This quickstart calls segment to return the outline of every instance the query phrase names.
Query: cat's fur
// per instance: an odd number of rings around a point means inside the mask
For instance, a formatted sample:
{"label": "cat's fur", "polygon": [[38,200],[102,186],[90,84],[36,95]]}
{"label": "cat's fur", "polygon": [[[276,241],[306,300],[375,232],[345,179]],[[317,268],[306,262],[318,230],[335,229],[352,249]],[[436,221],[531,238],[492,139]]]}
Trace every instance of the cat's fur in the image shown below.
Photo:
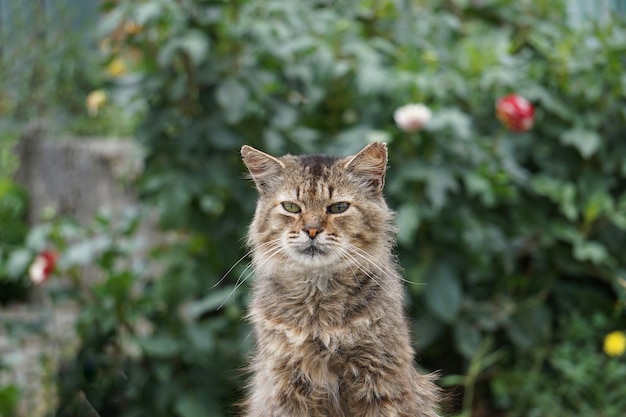
{"label": "cat's fur", "polygon": [[[421,375],[413,368],[414,353],[403,308],[403,287],[392,253],[395,237],[392,211],[387,207],[382,194],[387,163],[387,149],[384,143],[373,143],[354,156],[343,158],[315,155],[273,157],[248,146],[242,148],[241,153],[260,194],[254,218],[249,229],[248,244],[252,248],[255,279],[249,315],[256,339],[255,355],[251,364],[253,374],[245,407],[246,417],[437,417],[438,390],[431,375]],[[346,202],[350,206],[333,205]]]}

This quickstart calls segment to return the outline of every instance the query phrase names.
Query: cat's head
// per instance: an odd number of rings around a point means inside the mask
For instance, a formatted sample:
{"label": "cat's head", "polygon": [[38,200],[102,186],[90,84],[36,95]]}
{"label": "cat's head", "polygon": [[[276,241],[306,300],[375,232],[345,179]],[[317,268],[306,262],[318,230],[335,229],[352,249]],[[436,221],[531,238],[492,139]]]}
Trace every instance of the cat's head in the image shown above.
{"label": "cat's head", "polygon": [[393,237],[392,214],[385,202],[382,194],[387,164],[387,149],[385,143],[372,143],[355,155],[341,158],[322,155],[311,155],[274,157],[248,146],[242,148],[241,153],[259,192],[259,198],[255,215],[249,231],[248,241],[255,253],[256,262],[275,267],[279,263],[287,263],[313,268],[370,263],[387,253]]}

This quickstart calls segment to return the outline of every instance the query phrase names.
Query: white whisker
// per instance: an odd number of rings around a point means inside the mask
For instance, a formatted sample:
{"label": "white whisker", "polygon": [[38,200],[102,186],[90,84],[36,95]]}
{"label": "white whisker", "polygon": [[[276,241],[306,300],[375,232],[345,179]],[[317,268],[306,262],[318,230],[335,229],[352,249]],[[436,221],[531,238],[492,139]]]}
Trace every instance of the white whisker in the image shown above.
{"label": "white whisker", "polygon": [[[352,273],[356,282],[360,289],[362,289],[361,283],[358,279],[357,273],[353,268],[351,263],[350,262],[346,262]],[[343,250],[344,249],[340,247],[337,249],[341,249],[339,252],[339,256],[343,259],[348,261],[352,260],[354,263],[354,260],[350,258],[349,254],[344,254]],[[358,264],[357,267],[358,269]]]}
{"label": "white whisker", "polygon": [[376,274],[368,268],[361,262],[354,257],[353,254],[359,254],[356,252],[352,252],[342,247],[337,247],[342,254],[346,256],[347,259],[353,262],[356,267],[373,281],[377,285],[384,291],[386,291],[389,295],[393,295],[393,291],[383,285],[381,281],[376,278]]}
{"label": "white whisker", "polygon": [[[240,274],[236,281],[233,289],[218,307],[218,310],[221,309],[236,292],[254,272],[253,270],[246,274],[246,272],[252,268],[252,263],[249,263]],[[276,255],[281,249],[279,243],[281,239],[275,239],[264,243],[257,248],[256,251],[261,250],[269,250],[269,254],[260,265],[263,265]],[[213,288],[224,280],[229,273],[245,258],[254,252],[255,249],[249,251],[236,262],[220,280],[220,281],[211,288]]]}
{"label": "white whisker", "polygon": [[404,278],[394,269],[384,264],[380,261],[376,259],[370,254],[358,247],[354,245],[350,244],[350,248],[355,250],[357,255],[362,257],[375,265],[378,269],[387,274],[396,278],[405,283],[415,285],[423,285],[420,283],[416,283],[412,281],[408,280]]}
{"label": "white whisker", "polygon": [[221,277],[219,281],[209,288],[213,289],[222,283],[228,275],[232,272],[234,268],[238,265],[255,250],[252,249],[244,254],[241,258],[232,265],[225,274]]}

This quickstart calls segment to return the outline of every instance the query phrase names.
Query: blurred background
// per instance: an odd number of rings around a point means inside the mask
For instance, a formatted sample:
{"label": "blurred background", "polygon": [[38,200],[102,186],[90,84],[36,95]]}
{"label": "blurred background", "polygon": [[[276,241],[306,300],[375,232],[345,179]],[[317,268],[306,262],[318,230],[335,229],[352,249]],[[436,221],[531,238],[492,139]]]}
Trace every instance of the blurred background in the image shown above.
{"label": "blurred background", "polygon": [[256,192],[244,175],[238,149],[246,143],[273,154],[321,152],[347,156],[371,141],[387,141],[391,156],[385,195],[396,214],[399,230],[397,254],[408,281],[406,302],[422,369],[441,372],[440,384],[450,395],[446,415],[469,417],[623,417],[626,412],[626,6],[625,0],[118,0],[0,0],[0,417],[215,417],[235,415],[245,387],[244,367],[252,342],[244,317],[251,277],[243,239],[254,209]]}

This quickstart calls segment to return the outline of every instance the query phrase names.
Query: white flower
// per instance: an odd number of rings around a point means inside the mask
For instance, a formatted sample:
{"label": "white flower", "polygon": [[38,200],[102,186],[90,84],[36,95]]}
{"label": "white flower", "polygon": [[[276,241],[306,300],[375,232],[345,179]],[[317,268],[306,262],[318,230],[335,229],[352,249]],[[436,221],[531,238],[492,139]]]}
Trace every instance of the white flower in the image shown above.
{"label": "white flower", "polygon": [[423,128],[432,118],[432,113],[429,108],[422,104],[407,104],[395,110],[393,117],[398,127],[405,132],[414,132]]}

